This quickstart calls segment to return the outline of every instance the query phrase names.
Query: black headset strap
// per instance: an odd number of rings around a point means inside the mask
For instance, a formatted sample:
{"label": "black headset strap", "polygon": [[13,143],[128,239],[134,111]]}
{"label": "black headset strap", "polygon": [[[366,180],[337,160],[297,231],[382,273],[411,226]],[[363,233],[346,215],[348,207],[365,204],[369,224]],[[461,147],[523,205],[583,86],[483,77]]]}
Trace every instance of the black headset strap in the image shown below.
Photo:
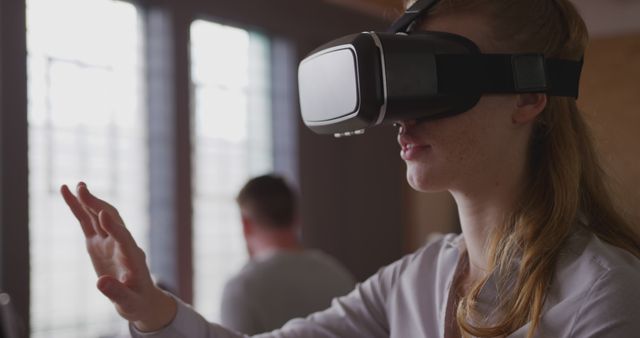
{"label": "black headset strap", "polygon": [[438,84],[439,93],[448,94],[514,93],[541,92],[553,96],[578,97],[579,81],[583,60],[577,61],[558,59],[547,59],[541,54],[441,54],[436,56]]}
{"label": "black headset strap", "polygon": [[405,11],[404,15],[397,19],[390,27],[386,32],[392,33],[407,32],[408,28],[422,15],[428,12],[439,0],[418,0],[410,7]]}
{"label": "black headset strap", "polygon": [[[439,89],[442,93],[453,93],[457,94],[468,93],[506,93],[543,92],[553,96],[578,97],[579,81],[583,63],[583,58],[579,61],[556,59],[547,59],[541,54],[456,54],[452,55],[436,55]],[[407,9],[404,14],[393,23],[386,32],[395,33],[407,32],[413,23],[428,12],[440,0],[418,0]]]}

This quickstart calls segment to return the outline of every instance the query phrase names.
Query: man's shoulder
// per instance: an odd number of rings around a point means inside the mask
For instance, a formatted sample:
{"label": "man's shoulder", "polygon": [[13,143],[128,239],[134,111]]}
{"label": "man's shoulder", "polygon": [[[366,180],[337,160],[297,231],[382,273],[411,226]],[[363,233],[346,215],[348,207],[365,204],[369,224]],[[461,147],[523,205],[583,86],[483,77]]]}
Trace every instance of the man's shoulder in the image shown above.
{"label": "man's shoulder", "polygon": [[224,287],[225,291],[246,289],[246,284],[251,278],[252,273],[252,269],[249,265],[249,262],[237,272],[227,279]]}
{"label": "man's shoulder", "polygon": [[255,279],[263,279],[270,275],[282,273],[293,269],[301,272],[307,270],[315,270],[324,268],[328,269],[335,268],[341,269],[343,267],[341,263],[333,257],[318,250],[309,249],[293,252],[278,252],[268,256],[257,259],[253,259],[246,263],[243,268],[232,277],[230,281],[246,283]]}
{"label": "man's shoulder", "polygon": [[326,265],[332,267],[338,267],[342,268],[343,264],[338,261],[335,257],[322,251],[315,249],[306,249],[300,253],[300,259],[305,262],[308,262],[312,264],[317,264]]}

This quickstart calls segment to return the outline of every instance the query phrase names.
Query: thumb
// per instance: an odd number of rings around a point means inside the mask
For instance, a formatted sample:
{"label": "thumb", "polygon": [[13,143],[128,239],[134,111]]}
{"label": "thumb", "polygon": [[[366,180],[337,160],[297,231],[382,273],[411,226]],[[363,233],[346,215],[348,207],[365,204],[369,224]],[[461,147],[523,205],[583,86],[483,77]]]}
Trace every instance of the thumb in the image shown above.
{"label": "thumb", "polygon": [[133,291],[112,276],[104,275],[99,277],[97,284],[97,288],[118,307],[118,311],[127,319],[127,315],[134,315],[136,311],[135,304],[136,296]]}

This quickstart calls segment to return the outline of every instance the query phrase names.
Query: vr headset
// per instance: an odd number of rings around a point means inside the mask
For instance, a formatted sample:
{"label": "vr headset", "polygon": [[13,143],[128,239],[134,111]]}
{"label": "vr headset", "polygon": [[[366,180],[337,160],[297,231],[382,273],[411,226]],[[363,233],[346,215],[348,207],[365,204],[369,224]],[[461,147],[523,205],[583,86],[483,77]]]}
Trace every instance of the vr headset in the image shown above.
{"label": "vr headset", "polygon": [[416,22],[436,4],[438,0],[418,0],[385,32],[365,32],[346,36],[330,42],[316,49],[301,61],[298,73],[300,105],[303,121],[313,131],[320,134],[332,134],[337,137],[362,134],[366,128],[399,120],[416,119],[421,120],[442,118],[462,113],[474,107],[484,93],[544,93],[551,96],[563,96],[577,98],[582,61],[548,59],[542,54],[483,54],[471,40],[456,34],[428,31],[413,31]]}

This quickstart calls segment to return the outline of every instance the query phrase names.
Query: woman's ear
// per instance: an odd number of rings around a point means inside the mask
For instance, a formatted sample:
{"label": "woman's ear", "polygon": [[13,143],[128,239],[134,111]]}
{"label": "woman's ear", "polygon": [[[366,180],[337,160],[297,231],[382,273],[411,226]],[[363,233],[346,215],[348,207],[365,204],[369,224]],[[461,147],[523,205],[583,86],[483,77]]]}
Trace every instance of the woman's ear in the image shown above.
{"label": "woman's ear", "polygon": [[515,124],[524,124],[532,122],[544,109],[547,103],[547,95],[542,93],[525,93],[518,95],[515,110],[512,115],[512,122]]}

